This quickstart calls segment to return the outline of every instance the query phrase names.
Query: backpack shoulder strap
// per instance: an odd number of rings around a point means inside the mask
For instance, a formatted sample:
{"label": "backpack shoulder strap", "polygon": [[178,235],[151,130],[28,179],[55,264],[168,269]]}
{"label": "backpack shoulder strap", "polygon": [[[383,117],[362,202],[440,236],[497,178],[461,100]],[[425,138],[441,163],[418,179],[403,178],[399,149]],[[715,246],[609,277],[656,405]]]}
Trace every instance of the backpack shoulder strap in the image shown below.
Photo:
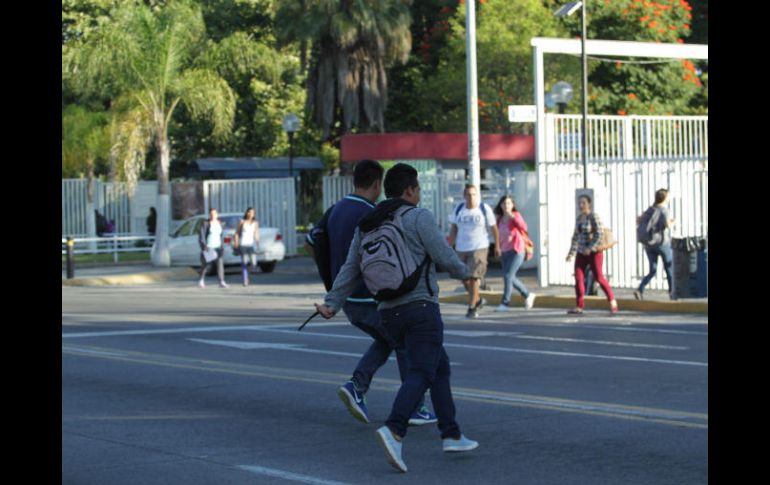
{"label": "backpack shoulder strap", "polygon": [[464,208],[465,204],[464,202],[461,202],[457,207],[455,211],[455,217],[456,219],[459,215],[460,211]]}

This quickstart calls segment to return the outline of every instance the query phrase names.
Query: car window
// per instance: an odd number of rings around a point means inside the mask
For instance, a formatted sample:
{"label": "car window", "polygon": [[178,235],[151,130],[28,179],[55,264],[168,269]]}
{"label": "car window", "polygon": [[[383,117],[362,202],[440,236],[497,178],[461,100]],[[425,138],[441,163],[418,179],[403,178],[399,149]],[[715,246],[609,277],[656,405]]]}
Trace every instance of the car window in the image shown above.
{"label": "car window", "polygon": [[191,234],[195,234],[194,235],[199,233],[202,226],[205,221],[203,218],[200,218],[195,221],[195,224]]}
{"label": "car window", "polygon": [[172,237],[179,237],[188,236],[190,233],[191,228],[192,228],[196,221],[194,218],[183,223],[177,230]]}
{"label": "car window", "polygon": [[241,217],[239,216],[223,216],[225,217],[220,217],[220,221],[223,225],[225,229],[236,229],[240,221]]}

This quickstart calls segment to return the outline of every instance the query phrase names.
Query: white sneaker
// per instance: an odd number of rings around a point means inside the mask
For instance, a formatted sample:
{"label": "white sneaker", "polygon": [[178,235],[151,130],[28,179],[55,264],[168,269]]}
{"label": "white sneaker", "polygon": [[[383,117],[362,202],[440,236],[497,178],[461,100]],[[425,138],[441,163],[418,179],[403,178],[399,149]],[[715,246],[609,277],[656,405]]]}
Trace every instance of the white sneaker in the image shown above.
{"label": "white sneaker", "polygon": [[376,431],[376,433],[380,444],[385,451],[387,460],[393,467],[402,472],[407,472],[407,467],[401,456],[402,443],[396,440],[389,428],[387,426],[383,426]]}
{"label": "white sneaker", "polygon": [[198,286],[201,288],[205,288],[205,283],[203,279],[200,279],[198,283]]}
{"label": "white sneaker", "polygon": [[474,449],[478,447],[479,443],[475,441],[471,440],[462,435],[459,439],[446,438],[448,439],[443,439],[443,452],[456,452],[469,451]]}
{"label": "white sneaker", "polygon": [[222,288],[229,288],[229,284],[228,286],[224,281],[222,281],[219,283],[219,287]]}
{"label": "white sneaker", "polygon": [[534,293],[530,293],[528,297],[526,298],[525,303],[525,308],[526,310],[530,310],[533,306],[536,296]]}
{"label": "white sneaker", "polygon": [[510,311],[510,307],[507,305],[501,303],[498,307],[496,307],[494,311],[497,312],[506,312]]}

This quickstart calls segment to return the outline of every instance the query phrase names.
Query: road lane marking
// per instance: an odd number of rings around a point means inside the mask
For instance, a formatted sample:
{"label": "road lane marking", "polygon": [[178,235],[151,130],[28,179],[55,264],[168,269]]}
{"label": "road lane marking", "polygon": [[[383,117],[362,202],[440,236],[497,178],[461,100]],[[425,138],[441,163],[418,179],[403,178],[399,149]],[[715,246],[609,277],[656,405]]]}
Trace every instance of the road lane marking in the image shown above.
{"label": "road lane marking", "polygon": [[552,341],[562,342],[585,343],[601,345],[622,346],[642,348],[649,348],[673,350],[689,350],[689,347],[683,346],[674,346],[655,344],[645,344],[622,342],[580,339],[570,338],[552,337],[523,335],[513,336],[513,338]]}
{"label": "road lane marking", "polygon": [[[264,349],[281,350],[310,353],[338,356],[351,357],[359,359],[362,357],[363,353],[355,353],[306,348],[303,344],[266,343],[262,342],[230,341],[199,339],[188,338],[187,340],[200,343],[224,346],[245,350]],[[450,366],[461,366],[461,363],[452,361]],[[388,360],[396,363],[397,359],[389,356]]]}
{"label": "road lane marking", "polygon": [[[593,402],[488,390],[453,386],[453,394],[457,399],[491,404],[530,408],[650,422],[674,426],[701,429],[708,429],[708,414],[609,403]],[[339,386],[349,375],[299,369],[294,369],[231,363],[219,361],[212,361],[138,352],[125,352],[125,357],[106,355],[111,349],[96,348],[101,354],[77,354],[85,357],[98,358],[125,362],[201,371],[238,375]],[[379,377],[370,388],[396,393],[400,387],[400,381]],[[69,354],[71,349],[64,345],[61,352]]]}
{"label": "road lane marking", "polygon": [[241,465],[236,468],[256,474],[268,476],[296,482],[304,483],[312,485],[351,485],[343,482],[328,480],[306,475],[275,469],[252,465]]}
{"label": "road lane marking", "polygon": [[[453,343],[445,341],[443,344],[445,348],[463,348],[470,349],[535,354],[568,357],[592,358],[627,361],[644,362],[673,365],[678,365],[699,366],[708,367],[708,363],[693,361],[687,361],[620,356],[556,351],[536,350],[494,346],[477,345]],[[354,339],[368,339],[368,337],[341,334],[337,334],[314,332],[306,332],[302,331],[301,335],[326,337],[331,338]],[[248,330],[299,335],[299,333],[285,330],[253,327]]]}
{"label": "road lane marking", "polygon": [[[192,327],[161,329],[121,330],[113,331],[79,332],[68,332],[62,333],[62,338],[83,338],[113,336],[146,335],[186,333],[227,331],[248,330],[256,330],[262,328],[282,329],[283,328],[296,328],[300,325],[292,323],[290,324],[255,325],[219,326]],[[344,322],[320,322],[313,325],[317,327],[325,327],[346,326],[351,324],[346,321]]]}

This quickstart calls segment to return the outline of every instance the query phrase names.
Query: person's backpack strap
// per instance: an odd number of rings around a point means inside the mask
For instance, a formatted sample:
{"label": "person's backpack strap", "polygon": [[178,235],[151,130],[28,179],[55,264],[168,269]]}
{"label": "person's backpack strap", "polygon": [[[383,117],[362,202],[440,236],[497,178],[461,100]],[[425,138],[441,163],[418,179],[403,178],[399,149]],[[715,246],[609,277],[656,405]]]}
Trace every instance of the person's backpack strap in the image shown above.
{"label": "person's backpack strap", "polygon": [[459,215],[460,211],[464,208],[465,204],[464,202],[461,202],[457,207],[455,211],[455,223],[457,222],[457,218]]}

